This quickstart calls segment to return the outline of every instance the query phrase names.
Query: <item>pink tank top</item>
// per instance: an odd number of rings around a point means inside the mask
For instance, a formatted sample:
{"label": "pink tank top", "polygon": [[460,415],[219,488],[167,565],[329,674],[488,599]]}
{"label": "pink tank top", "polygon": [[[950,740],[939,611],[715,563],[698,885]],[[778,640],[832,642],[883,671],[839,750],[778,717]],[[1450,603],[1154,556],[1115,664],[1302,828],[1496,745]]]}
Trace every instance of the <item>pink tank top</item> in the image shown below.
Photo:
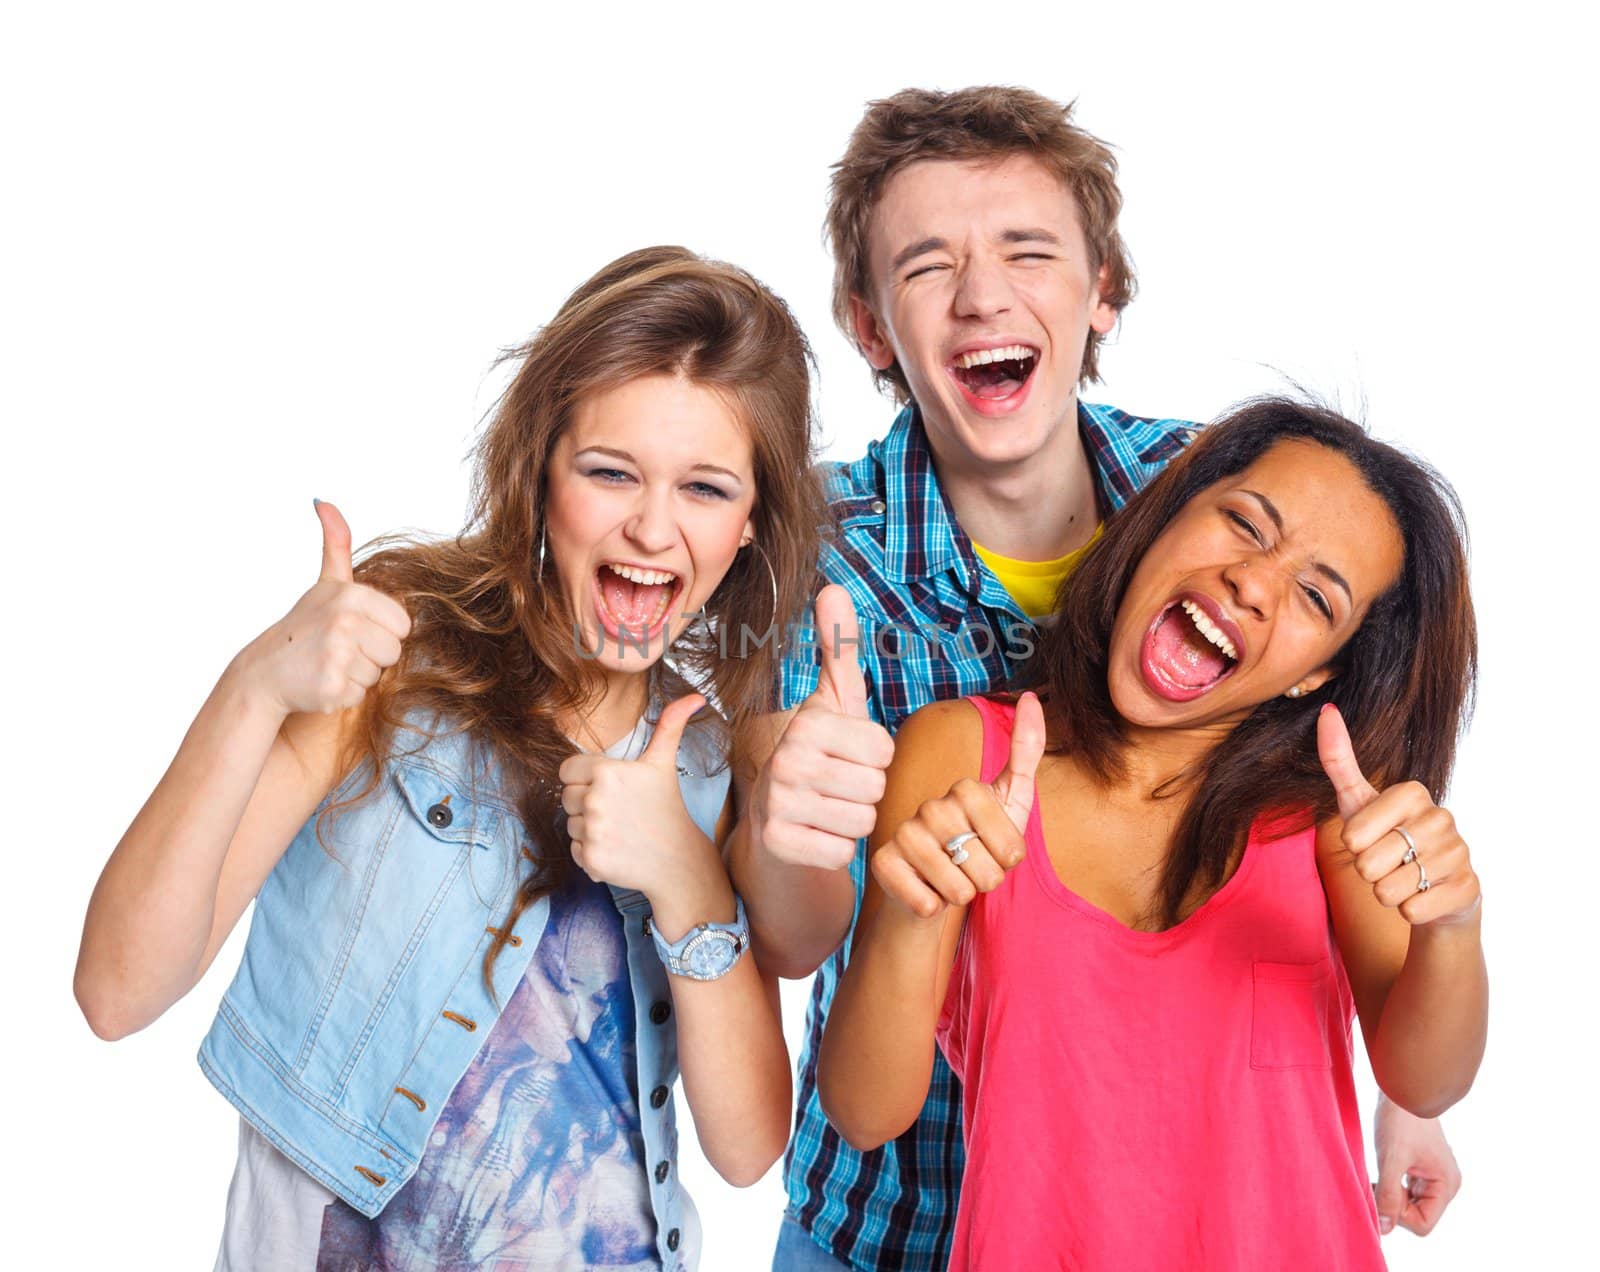
{"label": "pink tank top", "polygon": [[[1026,857],[1001,886],[970,906],[938,1027],[938,1043],[962,1083],[966,1161],[950,1270],[1069,1269],[1384,1269],[1352,1075],[1352,998],[1331,930],[1310,830],[1270,842],[1252,834],[1236,873],[1211,899],[1173,929],[1133,931],[1065,887],[1050,864],[1036,802],[1025,834]],[[984,722],[983,781],[992,780],[1007,764],[1013,708],[973,697]]]}

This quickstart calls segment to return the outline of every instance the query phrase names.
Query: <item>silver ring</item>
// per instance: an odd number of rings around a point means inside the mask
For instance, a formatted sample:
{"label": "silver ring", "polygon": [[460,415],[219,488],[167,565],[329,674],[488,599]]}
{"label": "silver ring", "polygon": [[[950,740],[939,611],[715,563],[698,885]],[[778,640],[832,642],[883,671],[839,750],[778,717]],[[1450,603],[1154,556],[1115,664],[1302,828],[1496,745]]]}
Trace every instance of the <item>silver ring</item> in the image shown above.
{"label": "silver ring", "polygon": [[1403,826],[1397,825],[1393,829],[1404,841],[1408,846],[1407,851],[1403,857],[1401,864],[1410,864],[1417,860],[1417,847],[1413,839]]}
{"label": "silver ring", "polygon": [[943,845],[953,864],[959,866],[969,859],[970,855],[964,846],[967,842],[978,838],[977,833],[968,831],[953,837]]}
{"label": "silver ring", "polygon": [[1427,891],[1432,885],[1427,875],[1422,862],[1419,858],[1415,858],[1414,862],[1419,870],[1419,883],[1417,889],[1418,893]]}

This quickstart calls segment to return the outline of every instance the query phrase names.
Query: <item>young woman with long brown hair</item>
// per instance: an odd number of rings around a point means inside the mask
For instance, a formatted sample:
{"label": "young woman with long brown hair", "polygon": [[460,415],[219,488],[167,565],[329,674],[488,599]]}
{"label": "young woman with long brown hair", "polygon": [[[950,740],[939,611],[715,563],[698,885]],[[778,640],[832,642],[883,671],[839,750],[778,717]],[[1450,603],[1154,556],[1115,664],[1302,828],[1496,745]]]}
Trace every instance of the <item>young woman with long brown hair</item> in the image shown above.
{"label": "young woman with long brown hair", "polygon": [[1459,512],[1446,486],[1425,468],[1328,411],[1272,398],[1214,425],[1109,525],[1082,565],[1035,662],[1039,695],[942,703],[919,712],[901,731],[886,786],[856,946],[827,1027],[818,1082],[830,1119],[863,1150],[899,1134],[922,1106],[936,1041],[962,1080],[967,1158],[951,1268],[1383,1267],[1352,1079],[1351,1017],[1358,1014],[1375,1077],[1397,1105],[1433,1117],[1467,1091],[1483,1052],[1487,1015],[1478,882],[1442,798],[1475,675],[1475,638]]}
{"label": "young woman with long brown hair", "polygon": [[318,504],[324,539],[321,577],[293,608],[234,658],[104,871],[89,907],[75,985],[95,1032],[118,1038],[150,1023],[197,982],[253,897],[257,901],[243,962],[200,1052],[204,1072],[241,1113],[241,1143],[218,1266],[230,1268],[692,1267],[698,1226],[677,1180],[672,1088],[680,1068],[705,1155],[731,1183],[753,1183],[783,1150],[791,1081],[773,984],[745,954],[748,930],[717,849],[730,816],[728,751],[767,705],[775,642],[722,655],[729,628],[782,629],[808,598],[821,515],[810,473],[809,350],[784,304],[743,271],[669,247],[624,256],[583,284],[530,343],[479,447],[474,514],[460,535],[437,542],[387,540],[352,568],[349,529],[331,504]]}

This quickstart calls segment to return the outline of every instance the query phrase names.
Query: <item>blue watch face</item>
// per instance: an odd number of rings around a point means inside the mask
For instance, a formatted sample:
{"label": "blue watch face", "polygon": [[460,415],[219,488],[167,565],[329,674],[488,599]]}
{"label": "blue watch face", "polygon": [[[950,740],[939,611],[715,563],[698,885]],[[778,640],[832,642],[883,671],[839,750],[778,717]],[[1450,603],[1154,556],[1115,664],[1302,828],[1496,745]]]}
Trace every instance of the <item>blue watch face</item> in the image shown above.
{"label": "blue watch face", "polygon": [[737,943],[732,934],[721,932],[707,932],[693,942],[682,960],[693,976],[716,977],[726,972],[734,963]]}

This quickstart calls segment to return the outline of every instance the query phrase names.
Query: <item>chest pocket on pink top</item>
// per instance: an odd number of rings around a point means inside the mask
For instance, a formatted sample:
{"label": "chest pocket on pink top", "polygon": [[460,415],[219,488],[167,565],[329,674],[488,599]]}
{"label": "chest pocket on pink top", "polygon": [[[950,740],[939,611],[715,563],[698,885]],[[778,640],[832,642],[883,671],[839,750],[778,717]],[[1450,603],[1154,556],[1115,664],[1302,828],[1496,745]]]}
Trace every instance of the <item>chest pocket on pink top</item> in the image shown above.
{"label": "chest pocket on pink top", "polygon": [[1332,1067],[1329,1045],[1329,996],[1332,991],[1330,963],[1325,959],[1311,964],[1260,962],[1253,963],[1253,1011],[1251,1045],[1251,1067],[1258,1070],[1325,1069]]}

